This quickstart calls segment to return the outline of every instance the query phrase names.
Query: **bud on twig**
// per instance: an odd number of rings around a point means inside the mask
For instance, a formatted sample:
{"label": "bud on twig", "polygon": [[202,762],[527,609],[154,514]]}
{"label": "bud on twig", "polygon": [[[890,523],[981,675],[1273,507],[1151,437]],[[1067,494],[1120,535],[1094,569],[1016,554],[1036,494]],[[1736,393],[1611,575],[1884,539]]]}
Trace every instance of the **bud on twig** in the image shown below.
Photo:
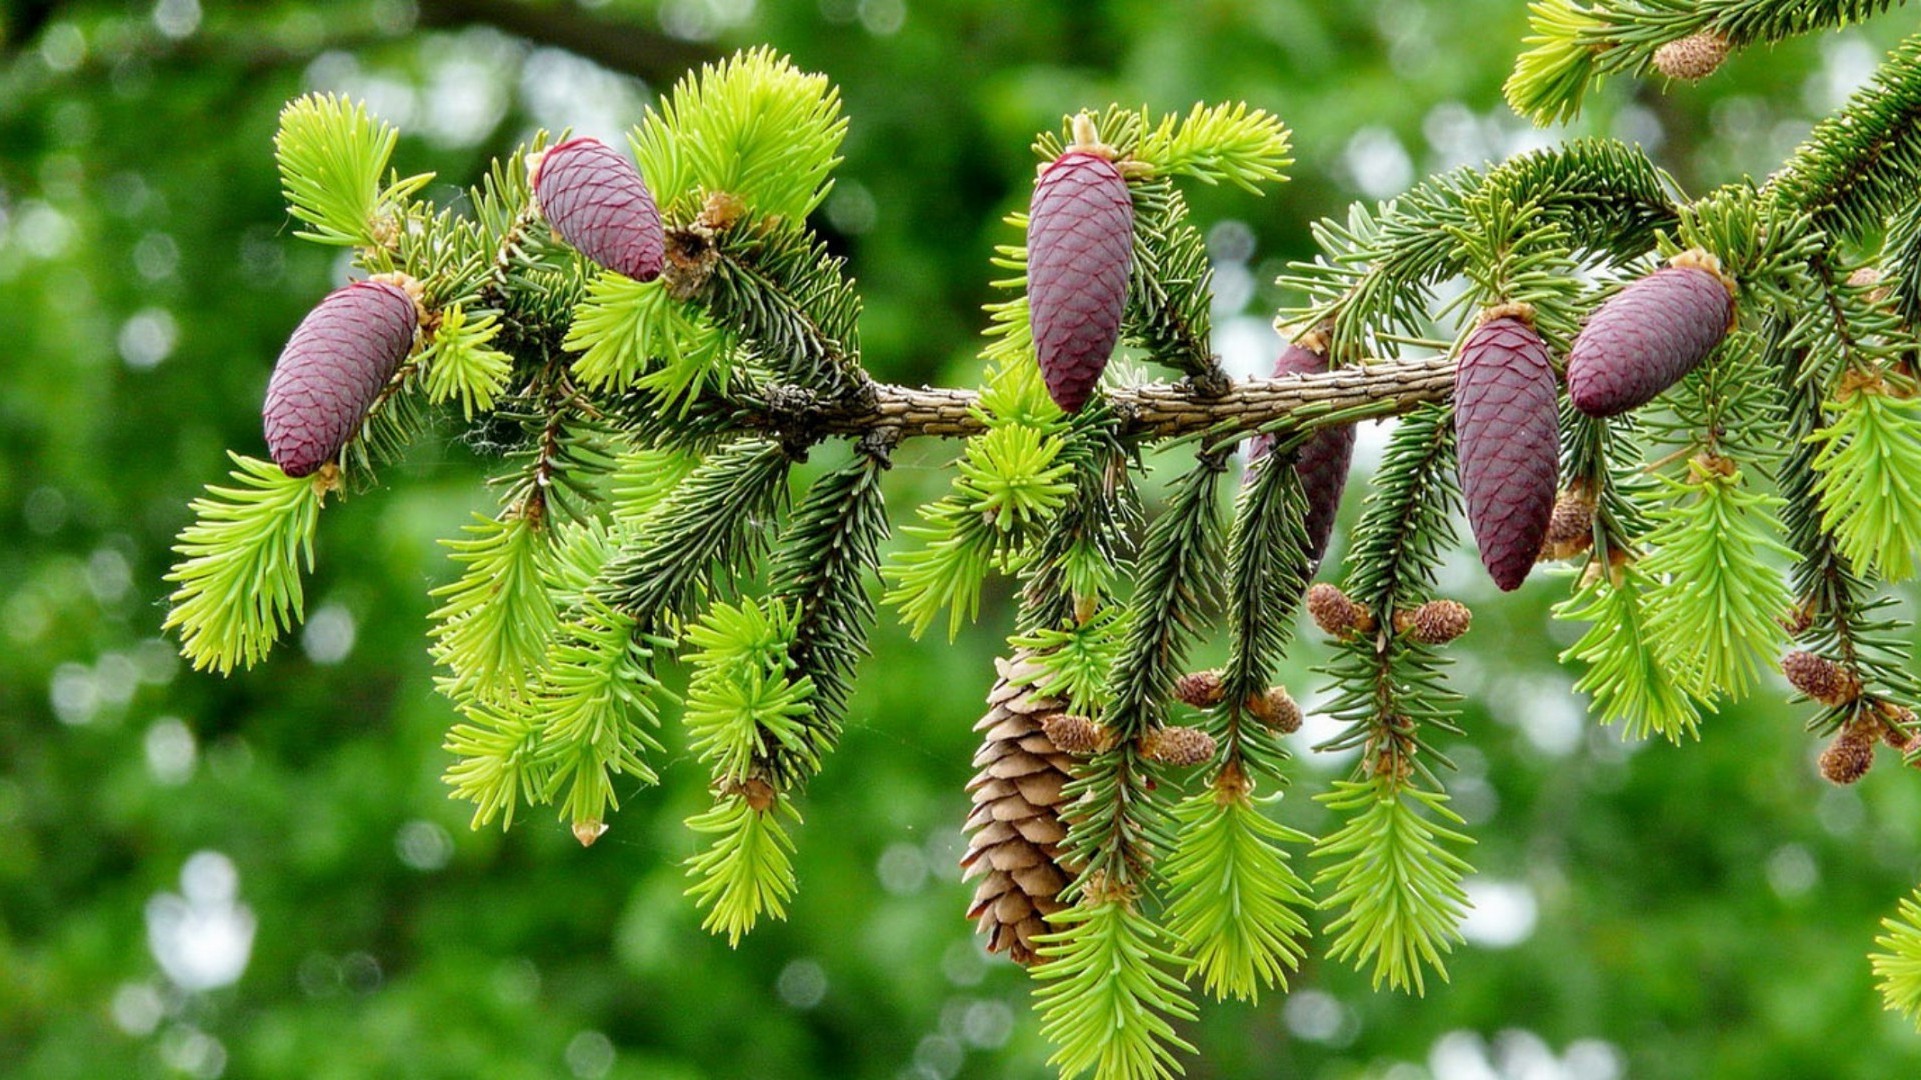
{"label": "bud on twig", "polygon": [[1113,746],[1112,732],[1092,719],[1080,715],[1057,713],[1041,718],[1041,729],[1058,750],[1071,755],[1085,757],[1106,751]]}
{"label": "bud on twig", "polygon": [[1394,623],[1396,631],[1405,634],[1415,641],[1425,644],[1436,645],[1448,643],[1467,631],[1471,623],[1472,613],[1465,605],[1453,600],[1440,599],[1427,602],[1414,609],[1396,612]]}
{"label": "bud on twig", "polygon": [[1280,732],[1290,734],[1299,730],[1303,720],[1302,712],[1285,687],[1276,685],[1270,688],[1262,694],[1250,697],[1245,704],[1247,711],[1257,719]]}
{"label": "bud on twig", "polygon": [[1582,487],[1572,487],[1557,497],[1550,516],[1548,529],[1537,561],[1549,561],[1573,558],[1592,547],[1593,539],[1594,503],[1592,496]]}
{"label": "bud on twig", "polygon": [[1198,709],[1210,708],[1220,703],[1226,694],[1221,672],[1217,669],[1182,675],[1174,685],[1174,696],[1183,703]]}
{"label": "bud on twig", "polygon": [[1190,767],[1211,760],[1216,750],[1215,740],[1207,733],[1197,728],[1174,726],[1165,726],[1148,732],[1139,739],[1138,746],[1143,757],[1162,764],[1177,767]]}
{"label": "bud on twig", "polygon": [[1874,750],[1873,736],[1860,727],[1850,724],[1842,729],[1820,755],[1818,765],[1822,776],[1830,782],[1839,785],[1850,785],[1862,778],[1872,765]]}
{"label": "bud on twig", "polygon": [[1803,650],[1787,653],[1782,662],[1783,673],[1794,688],[1813,700],[1828,706],[1838,706],[1854,700],[1860,696],[1863,688],[1858,676],[1835,662]]}
{"label": "bud on twig", "polygon": [[1350,599],[1336,586],[1325,583],[1317,583],[1309,588],[1305,597],[1305,605],[1310,615],[1322,631],[1333,637],[1343,639],[1373,630],[1375,623],[1373,616],[1366,608]]}
{"label": "bud on twig", "polygon": [[1668,78],[1697,81],[1711,75],[1723,63],[1731,48],[1730,40],[1718,32],[1706,30],[1664,44],[1654,53],[1653,64],[1657,71]]}

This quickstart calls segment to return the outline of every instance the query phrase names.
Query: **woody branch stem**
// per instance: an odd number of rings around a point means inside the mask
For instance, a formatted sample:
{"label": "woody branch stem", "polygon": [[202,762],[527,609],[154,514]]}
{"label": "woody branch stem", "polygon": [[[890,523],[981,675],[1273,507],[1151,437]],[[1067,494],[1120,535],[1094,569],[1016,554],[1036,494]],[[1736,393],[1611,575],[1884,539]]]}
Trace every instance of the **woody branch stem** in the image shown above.
{"label": "woody branch stem", "polygon": [[[1376,360],[1323,373],[1232,383],[1224,392],[1210,396],[1186,383],[1144,385],[1110,390],[1107,401],[1122,420],[1121,434],[1165,438],[1195,434],[1219,428],[1223,433],[1249,432],[1312,407],[1319,414],[1365,408],[1381,416],[1403,413],[1425,403],[1445,400],[1452,392],[1456,370],[1452,357],[1438,356],[1420,359]],[[858,435],[889,429],[898,437],[967,437],[987,430],[974,408],[978,395],[973,390],[908,387],[876,383],[852,402],[836,403],[786,401],[755,414],[750,425],[781,434]]]}

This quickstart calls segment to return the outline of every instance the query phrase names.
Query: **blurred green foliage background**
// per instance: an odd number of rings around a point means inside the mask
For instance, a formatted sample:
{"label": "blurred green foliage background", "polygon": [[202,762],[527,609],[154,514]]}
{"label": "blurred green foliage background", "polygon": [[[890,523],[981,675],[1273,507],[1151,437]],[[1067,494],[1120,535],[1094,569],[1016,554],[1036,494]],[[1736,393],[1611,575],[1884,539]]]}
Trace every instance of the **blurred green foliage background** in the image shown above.
{"label": "blurred green foliage background", "polygon": [[[1248,100],[1296,128],[1297,177],[1266,199],[1206,190],[1193,199],[1217,258],[1219,348],[1244,371],[1268,361],[1280,267],[1310,252],[1308,223],[1441,168],[1495,158],[1576,133],[1638,140],[1690,190],[1767,169],[1869,71],[1902,18],[1745,57],[1699,88],[1612,84],[1575,129],[1534,132],[1504,110],[1497,90],[1525,30],[1521,0],[1237,0],[996,3],[991,0],[359,0],[331,3],[82,0],[7,4],[0,32],[0,1075],[12,1077],[1028,1077],[1048,1075],[1021,973],[979,952],[956,868],[977,705],[1011,616],[1004,587],[960,640],[914,642],[884,621],[840,750],[804,799],[797,904],[734,951],[699,931],[677,864],[694,847],[679,821],[704,803],[703,772],[670,742],[662,789],[632,792],[605,839],[586,851],[549,815],[477,833],[438,781],[451,709],[430,690],[425,591],[451,574],[436,540],[488,502],[478,457],[449,425],[373,491],[326,513],[306,628],[263,667],[225,680],[188,672],[159,637],[170,545],[199,486],[224,475],[223,447],[260,453],[258,405],[273,358],[299,316],[345,272],[335,253],[293,240],[277,192],[270,141],[281,104],[308,89],[354,94],[405,131],[398,167],[439,172],[434,196],[454,202],[488,162],[544,126],[615,136],[689,63],[764,41],[839,82],[853,123],[838,187],[818,221],[865,285],[868,365],[893,381],[967,384],[1001,215],[1028,197],[1033,133],[1083,105]],[[1921,782],[1887,762],[1853,790],[1824,788],[1810,765],[1818,748],[1776,694],[1709,719],[1698,746],[1630,746],[1586,718],[1553,654],[1574,636],[1545,613],[1567,584],[1551,572],[1499,602],[1464,553],[1443,585],[1478,611],[1454,672],[1468,699],[1455,795],[1478,840],[1469,941],[1425,1000],[1374,994],[1356,973],[1310,961],[1291,995],[1204,1010],[1191,1076],[1422,1080],[1913,1076],[1921,1073],[1921,1034],[1879,1007],[1864,958],[1880,916],[1921,876]],[[891,484],[896,520],[943,487],[946,446],[905,447]],[[1312,832],[1324,824],[1307,797],[1350,764],[1304,754],[1283,817]],[[1312,704],[1316,635],[1304,634],[1287,681]]]}

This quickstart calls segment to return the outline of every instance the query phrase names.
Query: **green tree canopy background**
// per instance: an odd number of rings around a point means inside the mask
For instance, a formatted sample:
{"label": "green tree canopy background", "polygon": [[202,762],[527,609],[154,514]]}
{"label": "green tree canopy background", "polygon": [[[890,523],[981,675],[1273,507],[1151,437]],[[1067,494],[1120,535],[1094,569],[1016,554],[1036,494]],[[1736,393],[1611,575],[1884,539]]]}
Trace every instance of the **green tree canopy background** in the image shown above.
{"label": "green tree canopy background", "polygon": [[[1498,91],[1526,28],[1514,0],[1041,4],[901,0],[252,4],[12,3],[0,33],[0,954],[0,1074],[31,1076],[1029,1077],[1047,1074],[1023,976],[972,938],[956,868],[975,720],[1012,612],[1004,591],[955,643],[915,642],[883,618],[840,752],[806,794],[794,907],[730,952],[682,898],[683,818],[704,804],[704,771],[670,742],[661,790],[636,793],[590,851],[545,814],[510,832],[474,831],[440,782],[450,708],[430,692],[425,591],[453,573],[436,539],[467,507],[480,508],[479,447],[446,431],[324,522],[306,629],[263,667],[225,680],[188,672],[159,632],[169,545],[227,446],[256,448],[265,377],[291,326],[345,271],[329,252],[292,240],[270,154],[279,107],[307,89],[346,92],[403,129],[402,170],[435,170],[444,199],[540,126],[616,136],[683,69],[734,45],[767,42],[841,85],[851,125],[838,187],[819,217],[864,288],[866,362],[893,382],[971,385],[992,249],[1031,188],[1030,133],[1083,106],[1247,100],[1295,128],[1296,179],[1268,199],[1208,190],[1194,199],[1216,267],[1221,349],[1245,373],[1272,357],[1276,275],[1309,250],[1308,225],[1356,200],[1390,197],[1423,174],[1591,132],[1637,141],[1691,189],[1769,168],[1863,77],[1900,27],[1878,25],[1743,55],[1699,88],[1619,81],[1574,126],[1540,133],[1507,111]],[[1311,960],[1291,995],[1205,1010],[1192,1075],[1342,1077],[1889,1077],[1921,1070],[1921,1035],[1879,1006],[1864,959],[1879,918],[1921,877],[1921,786],[1891,767],[1846,790],[1820,784],[1799,716],[1764,696],[1708,719],[1699,745],[1625,744],[1587,719],[1554,655],[1572,636],[1548,622],[1549,581],[1498,601],[1464,550],[1442,585],[1477,611],[1454,673],[1468,699],[1455,800],[1479,840],[1468,946],[1424,1000],[1370,992],[1363,975]],[[908,445],[889,481],[897,510],[941,491],[948,447]],[[1312,711],[1311,643],[1284,674]],[[1318,784],[1347,766],[1304,752],[1299,769]]]}

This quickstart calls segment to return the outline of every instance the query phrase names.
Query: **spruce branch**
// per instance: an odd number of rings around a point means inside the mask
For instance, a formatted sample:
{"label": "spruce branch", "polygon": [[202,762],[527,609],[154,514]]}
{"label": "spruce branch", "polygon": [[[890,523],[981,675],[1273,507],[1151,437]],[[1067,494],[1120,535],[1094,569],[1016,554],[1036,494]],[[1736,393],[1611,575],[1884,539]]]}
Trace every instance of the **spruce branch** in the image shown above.
{"label": "spruce branch", "polygon": [[302,562],[310,572],[313,565],[313,540],[325,492],[338,481],[338,471],[328,467],[310,477],[289,478],[274,464],[232,453],[234,487],[208,485],[207,494],[190,505],[196,519],[181,530],[173,550],[182,557],[166,577],[177,584],[162,630],[178,630],[183,654],[198,668],[229,674],[238,666],[249,667],[263,659],[280,633],[294,628],[304,617]]}
{"label": "spruce branch", "polygon": [[[850,463],[818,479],[791,518],[769,572],[769,593],[791,605],[797,614],[789,657],[794,674],[812,683],[813,697],[809,719],[810,759],[837,740],[858,662],[868,653],[866,638],[875,613],[865,578],[879,568],[879,547],[889,533],[881,480],[890,463],[882,447],[862,445]],[[800,760],[779,749],[767,759],[767,769],[784,787],[806,775]]]}
{"label": "spruce branch", "polygon": [[1340,829],[1319,840],[1312,857],[1334,859],[1316,874],[1316,886],[1332,886],[1321,906],[1342,911],[1326,928],[1334,936],[1327,955],[1335,961],[1353,960],[1359,969],[1372,964],[1372,985],[1424,994],[1428,967],[1446,981],[1445,956],[1460,937],[1458,926],[1468,904],[1461,880],[1472,868],[1449,847],[1469,845],[1472,839],[1454,829],[1462,820],[1446,807],[1446,796],[1438,790],[1427,791],[1382,772],[1364,781],[1337,781],[1333,789],[1315,797],[1346,820]]}
{"label": "spruce branch", "polygon": [[749,438],[728,445],[710,456],[636,525],[616,556],[609,562],[595,591],[615,607],[633,615],[644,632],[653,632],[676,614],[683,613],[708,587],[716,571],[733,570],[763,550],[769,539],[767,527],[785,505],[790,458],[779,444]]}
{"label": "spruce branch", "polygon": [[1745,48],[1860,22],[1899,4],[1901,0],[1697,0],[1680,4],[1668,0],[1537,0],[1531,6],[1530,34],[1524,41],[1533,48],[1520,56],[1503,90],[1515,111],[1543,125],[1576,117],[1588,89],[1614,73],[1645,75],[1655,66],[1662,47],[1697,34],[1713,35],[1726,48]]}
{"label": "spruce branch", "polygon": [[1227,783],[1185,798],[1172,811],[1180,841],[1163,867],[1171,900],[1167,912],[1167,927],[1181,941],[1191,974],[1200,974],[1202,988],[1219,999],[1257,1000],[1260,989],[1288,990],[1287,973],[1298,969],[1310,931],[1301,913],[1313,907],[1308,885],[1292,867],[1283,844],[1312,844],[1313,837],[1274,822],[1262,810],[1281,798],[1252,799],[1242,784]]}
{"label": "spruce branch", "polygon": [[434,178],[427,173],[381,185],[399,133],[393,126],[371,118],[362,105],[328,93],[298,98],[283,110],[275,143],[284,194],[293,215],[311,227],[295,235],[327,246],[383,247],[381,219]]}
{"label": "spruce branch", "polygon": [[708,849],[684,860],[688,876],[696,879],[685,892],[705,914],[701,928],[715,934],[726,933],[730,947],[737,946],[741,937],[753,928],[763,914],[782,920],[796,885],[790,857],[794,847],[782,819],[799,824],[799,814],[787,800],[777,800],[758,808],[754,791],[719,794],[713,809],[690,817],[685,824],[695,834],[714,837]]}
{"label": "spruce branch", "polygon": [[1173,1052],[1194,1050],[1174,1029],[1172,1020],[1193,1020],[1195,1011],[1176,972],[1182,963],[1173,938],[1138,909],[1130,897],[1122,894],[1097,897],[1048,917],[1055,930],[1040,937],[1043,962],[1032,970],[1040,985],[1035,994],[1045,1035],[1057,1048],[1049,1061],[1067,1080],[1091,1071],[1100,1080],[1169,1080],[1181,1071]]}

